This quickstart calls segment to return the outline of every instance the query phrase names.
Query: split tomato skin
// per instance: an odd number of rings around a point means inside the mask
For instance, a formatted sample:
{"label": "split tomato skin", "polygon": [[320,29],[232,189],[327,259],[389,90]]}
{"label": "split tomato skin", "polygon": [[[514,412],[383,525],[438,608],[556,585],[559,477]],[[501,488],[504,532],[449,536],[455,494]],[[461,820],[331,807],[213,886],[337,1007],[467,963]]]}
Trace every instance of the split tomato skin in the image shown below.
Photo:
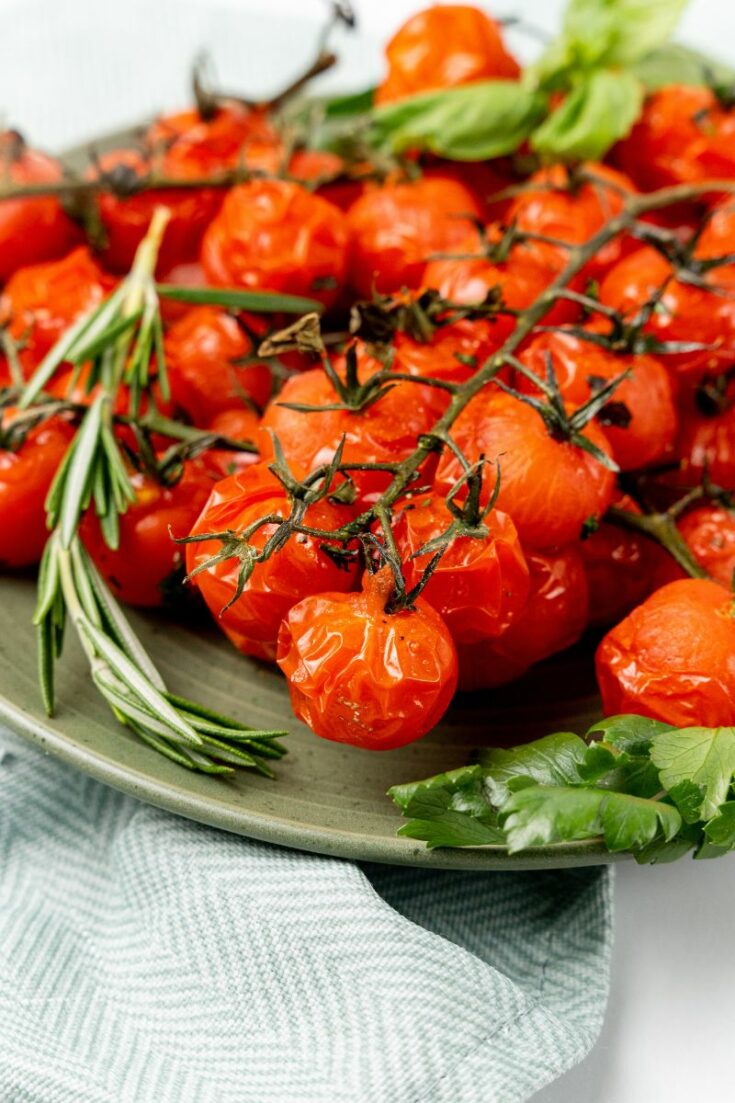
{"label": "split tomato skin", "polygon": [[[488,531],[483,538],[458,537],[448,546],[421,595],[439,612],[449,629],[456,644],[472,643],[502,635],[525,606],[529,591],[529,569],[513,522],[507,514],[494,510],[482,522]],[[407,588],[411,588],[419,582],[433,554],[417,555],[421,548],[447,530],[454,519],[442,498],[432,496],[420,499],[400,512],[394,525],[394,534],[403,564]]]}
{"label": "split tomato skin", "polygon": [[[65,212],[57,199],[50,196],[0,200],[0,283],[6,283],[19,269],[61,257],[82,239],[81,231]],[[60,182],[63,174],[59,162],[45,154],[28,148],[14,131],[0,132],[0,159],[10,184],[19,186]]]}
{"label": "split tomato skin", "polygon": [[328,308],[336,302],[345,279],[347,269],[349,232],[342,212],[326,200],[295,183],[279,180],[260,179],[232,188],[228,193],[217,216],[208,228],[202,244],[201,261],[208,279],[213,285],[284,293],[314,298]]}
{"label": "split tomato skin", "polygon": [[481,80],[498,79],[517,79],[520,72],[519,64],[506,48],[499,25],[478,8],[468,5],[453,5],[439,4],[418,12],[400,28],[386,46],[388,74],[376,92],[376,103],[383,104],[431,90],[453,87]]}
{"label": "split tomato skin", "polygon": [[[241,595],[228,609],[222,611],[235,594],[240,564],[238,559],[228,559],[203,569],[192,578],[219,625],[236,648],[245,654],[269,661],[275,660],[278,631],[281,622],[293,605],[308,595],[325,591],[348,591],[355,585],[356,567],[351,564],[341,568],[321,547],[322,541],[310,536],[296,535],[272,557],[256,566]],[[264,464],[256,464],[243,471],[217,483],[191,531],[193,535],[230,530],[241,531],[260,517],[272,514],[284,518],[290,515],[290,502],[283,487]],[[348,508],[322,501],[309,506],[303,523],[315,528],[332,530],[349,521],[352,514]],[[220,540],[186,544],[186,565],[190,575],[221,550]],[[277,526],[270,523],[252,537],[251,545],[260,551]]]}
{"label": "split tomato skin", "polygon": [[18,357],[25,376],[29,377],[70,325],[83,314],[99,306],[115,287],[115,280],[103,271],[93,258],[88,248],[80,246],[61,259],[28,266],[16,272],[6,285],[0,298],[0,321],[7,326],[9,334],[18,346]]}
{"label": "split tomato skin", "polygon": [[[49,536],[46,524],[45,500],[54,478],[74,436],[74,427],[62,417],[56,416],[44,421],[29,431],[20,447],[15,452],[0,448],[0,564],[8,569],[31,566],[40,561],[44,546]],[[8,407],[0,416],[6,425],[15,411]]]}
{"label": "split tomato skin", "polygon": [[419,597],[413,609],[388,614],[385,607],[393,592],[393,579],[387,567],[373,576],[367,575],[360,593],[323,593],[307,597],[291,608],[280,629],[278,640],[278,663],[288,682],[293,710],[319,737],[371,750],[389,750],[419,739],[438,723],[451,701],[457,682],[457,657],[452,638],[444,622],[427,601]]}
{"label": "split tomato skin", "polygon": [[113,550],[106,545],[97,516],[91,508],[85,515],[80,528],[81,538],[100,572],[107,581],[114,595],[123,603],[144,608],[158,607],[165,603],[166,585],[183,565],[184,557],[182,546],[175,543],[174,538],[186,537],[205,504],[213,484],[213,473],[202,456],[184,463],[183,477],[172,487],[164,486],[146,474],[136,473],[131,476],[137,499],[119,519],[119,547]]}
{"label": "split tomato skin", "polygon": [[[278,396],[269,404],[262,418],[257,442],[263,459],[270,463],[274,458],[272,433],[278,437],[288,461],[297,475],[302,478],[318,467],[330,463],[341,440],[345,438],[343,464],[398,463],[416,450],[418,436],[428,431],[434,423],[435,414],[422,400],[423,387],[411,382],[397,383],[372,404],[361,410],[334,410],[302,411],[289,409],[282,403],[298,403],[315,406],[338,402],[339,398],[322,369],[312,369],[289,379]],[[390,471],[356,470],[350,473],[358,492],[358,506],[372,504],[392,480]],[[360,345],[358,371],[362,380],[366,379],[376,365],[365,348]],[[337,358],[334,366],[339,373],[344,371],[343,363]]]}
{"label": "split tomato skin", "polygon": [[735,623],[732,616],[732,597],[725,588],[712,581],[686,579],[664,585],[607,634],[599,646],[596,657],[596,670],[605,714],[636,713],[681,727],[731,725],[735,720]]}
{"label": "split tomato skin", "polygon": [[392,293],[405,288],[414,289],[425,284],[424,271],[431,255],[444,252],[454,253],[467,237],[473,219],[481,217],[479,202],[471,191],[454,178],[431,175],[412,182],[387,184],[369,190],[348,209],[347,220],[351,237],[349,283],[362,298],[371,298],[374,292]]}
{"label": "split tomato skin", "polygon": [[[158,256],[157,273],[164,273],[178,266],[196,261],[204,231],[217,212],[222,201],[222,189],[211,188],[147,189],[121,198],[111,192],[101,192],[98,201],[99,213],[107,241],[100,254],[103,264],[113,272],[126,274],[131,267],[138,247],[145,236],[156,208],[162,206],[168,209],[171,217],[166,227]],[[164,155],[156,165],[136,150],[120,149],[102,155],[93,171],[93,175],[116,173],[129,175],[132,179],[142,179],[153,172],[159,175],[170,175],[176,179],[195,179],[200,173],[170,163],[170,155]]]}
{"label": "split tomato skin", "polygon": [[[518,357],[538,377],[544,379],[549,355],[553,364],[562,399],[573,408],[580,406],[592,395],[591,381],[606,384],[627,370],[632,374],[621,382],[611,396],[610,402],[624,404],[630,416],[630,423],[618,425],[605,420],[604,414],[597,419],[610,443],[614,459],[622,470],[634,470],[662,460],[673,453],[678,427],[678,418],[671,381],[666,370],[658,360],[648,355],[625,356],[617,355],[575,334],[558,331],[538,335]],[[524,393],[539,395],[538,388],[519,372],[516,378],[516,388]]]}
{"label": "split tomato skin", "polygon": [[505,632],[496,639],[458,646],[459,690],[472,691],[493,688],[515,680],[537,663],[573,645],[581,636],[586,626],[588,614],[588,590],[584,566],[577,544],[546,552],[526,551],[530,575],[530,587],[527,603]]}
{"label": "split tomato skin", "polygon": [[[175,407],[183,411],[195,425],[205,426],[220,413],[241,407],[250,400],[261,409],[271,396],[272,384],[270,369],[266,363],[255,360],[255,351],[252,340],[234,315],[216,307],[202,306],[189,311],[169,328],[165,340],[165,350],[172,400]],[[252,356],[254,363],[238,363]]]}
{"label": "split tomato skin", "polygon": [[[497,456],[500,467],[500,487],[496,507],[511,515],[524,546],[543,549],[570,543],[579,538],[584,524],[589,518],[602,516],[610,503],[614,490],[614,474],[591,454],[570,441],[555,439],[538,412],[522,401],[508,394],[486,389],[473,398],[454,423],[452,436],[470,463],[477,462],[482,454],[490,460]],[[451,452],[445,452],[440,459],[435,484],[437,491],[447,493],[461,475],[459,461]],[[583,429],[583,435],[609,457],[612,451],[602,431],[593,423]],[[495,482],[491,466],[487,469],[486,490],[488,495]]]}

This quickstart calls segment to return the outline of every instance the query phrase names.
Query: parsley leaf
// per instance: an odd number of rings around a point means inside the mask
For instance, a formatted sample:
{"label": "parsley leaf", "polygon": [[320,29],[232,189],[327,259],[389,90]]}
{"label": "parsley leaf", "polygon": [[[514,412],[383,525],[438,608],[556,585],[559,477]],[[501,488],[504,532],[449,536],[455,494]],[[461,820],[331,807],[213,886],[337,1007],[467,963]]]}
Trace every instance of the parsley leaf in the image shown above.
{"label": "parsley leaf", "polygon": [[[669,792],[685,781],[701,787],[702,797],[699,806],[699,818],[708,820],[715,816],[720,805],[725,802],[735,773],[735,727],[705,728],[692,727],[662,733],[655,738],[651,748],[651,760],[659,771],[662,784]],[[690,792],[687,802],[691,810],[692,801]]]}
{"label": "parsley leaf", "polygon": [[457,846],[503,844],[504,838],[498,827],[496,814],[485,794],[483,770],[478,766],[468,766],[418,782],[394,786],[388,793],[409,820],[399,831],[400,835],[423,840],[431,848],[439,846]]}
{"label": "parsley leaf", "polygon": [[530,778],[540,784],[557,785],[580,783],[578,767],[584,760],[588,747],[584,740],[574,733],[560,732],[542,738],[531,743],[507,749],[493,748],[483,751],[480,756],[480,764],[484,766],[494,803],[501,806],[509,796],[508,783],[511,779],[521,777]]}

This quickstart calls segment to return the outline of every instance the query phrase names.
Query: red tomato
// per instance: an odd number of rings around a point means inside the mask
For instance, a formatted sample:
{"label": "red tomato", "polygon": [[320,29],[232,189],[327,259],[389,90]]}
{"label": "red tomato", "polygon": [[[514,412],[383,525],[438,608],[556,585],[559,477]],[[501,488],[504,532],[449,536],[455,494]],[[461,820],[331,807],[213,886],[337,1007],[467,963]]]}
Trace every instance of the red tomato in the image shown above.
{"label": "red tomato", "polygon": [[373,576],[365,576],[362,593],[322,593],[307,597],[291,608],[282,625],[278,639],[278,663],[287,678],[294,713],[320,737],[368,749],[387,750],[418,740],[437,724],[448,707],[457,685],[457,661],[455,648],[446,625],[430,605],[419,597],[414,609],[388,614],[385,607],[393,592],[393,578],[386,567]]}
{"label": "red tomato", "polygon": [[220,212],[207,231],[202,246],[202,264],[210,282],[217,286],[229,286],[307,296],[330,306],[335,302],[345,278],[347,263],[348,232],[344,217],[336,207],[294,183],[262,179],[233,188],[227,195]]}
{"label": "red tomato", "polygon": [[[658,565],[660,547],[645,537],[609,522],[602,522],[597,529],[586,537],[579,546],[584,564],[589,590],[589,624],[607,626],[618,622],[648,595],[653,588],[654,571]],[[641,512],[635,503],[626,496],[615,503],[630,512]]]}
{"label": "red tomato", "polygon": [[[145,190],[122,199],[109,192],[100,193],[98,201],[100,215],[107,241],[100,254],[105,265],[115,272],[127,273],[132,265],[137,248],[145,236],[156,208],[164,205],[171,213],[159,252],[157,273],[164,273],[178,265],[196,261],[203,232],[219,209],[224,193],[220,188],[171,188]],[[165,154],[155,165],[133,149],[121,149],[103,154],[94,170],[95,175],[115,173],[130,175],[133,180],[143,178],[153,171],[179,179],[193,179],[200,175],[196,168],[174,163],[172,154]]]}
{"label": "red tomato", "polygon": [[735,490],[735,406],[729,405],[723,412],[711,415],[696,411],[686,411],[683,417],[677,448],[677,453],[681,461],[681,474],[678,481],[688,486],[698,485],[706,472],[713,483],[727,490]]}
{"label": "red tomato", "polygon": [[716,374],[731,363],[735,354],[735,265],[719,267],[705,277],[712,291],[673,278],[671,265],[658,251],[646,246],[627,256],[605,277],[600,288],[600,299],[602,303],[619,311],[628,320],[634,319],[647,301],[666,285],[657,307],[646,324],[645,331],[662,341],[702,343],[706,348],[687,352],[661,353],[659,357],[667,368],[683,378],[695,380],[705,374]]}
{"label": "red tomato", "polygon": [[693,180],[694,164],[690,153],[706,134],[711,124],[711,119],[722,115],[713,92],[704,86],[674,85],[664,86],[650,95],[645,104],[641,116],[628,137],[615,147],[614,154],[616,161],[641,189],[646,191]]}
{"label": "red tomato", "polygon": [[[663,459],[672,452],[678,426],[678,420],[669,376],[659,361],[648,355],[619,356],[583,338],[561,331],[538,335],[520,355],[521,361],[540,378],[544,379],[549,355],[556,374],[560,392],[565,402],[574,408],[582,405],[592,394],[590,381],[605,385],[629,368],[633,374],[621,383],[609,398],[612,403],[623,403],[630,415],[630,423],[617,425],[602,415],[598,419],[611,446],[614,458],[622,470],[633,470]],[[516,378],[516,388],[525,393],[539,393],[534,384],[519,372]]]}
{"label": "red tomato", "polygon": [[482,221],[507,223],[507,215],[511,200],[495,198],[500,193],[519,182],[509,158],[485,162],[461,162],[441,159],[437,161],[436,167],[428,167],[424,169],[424,174],[429,176],[438,175],[455,179],[471,191],[480,204]]}
{"label": "red tomato", "polygon": [[171,153],[173,164],[186,166],[201,176],[238,168],[247,158],[248,149],[253,145],[269,144],[278,147],[281,143],[266,113],[234,102],[226,102],[215,109],[212,117],[205,120],[195,108],[158,118],[147,131],[147,143],[153,150]]}
{"label": "red tomato", "polygon": [[[471,464],[483,455],[491,460],[498,456],[500,465],[500,489],[496,505],[512,517],[524,546],[547,548],[572,542],[580,536],[584,522],[591,517],[601,517],[610,503],[614,488],[614,474],[587,451],[568,441],[555,439],[538,413],[521,400],[490,388],[482,391],[470,402],[454,424],[452,437]],[[461,475],[460,463],[452,453],[446,451],[439,460],[435,488],[446,493]],[[584,428],[584,436],[609,456],[610,447],[602,431],[593,423]],[[490,491],[494,478],[491,467],[486,482],[486,494]]]}
{"label": "red tomato", "polygon": [[[158,279],[163,284],[186,288],[201,288],[206,286],[207,282],[203,269],[199,263],[196,261],[177,264],[166,272],[158,272]],[[182,317],[192,309],[191,304],[177,301],[169,298],[160,297],[160,309],[164,325],[168,325]]]}
{"label": "red tomato", "polygon": [[[332,152],[321,150],[302,149],[294,152],[288,167],[289,175],[305,185],[346,172],[347,167],[343,159]],[[346,178],[322,184],[316,189],[318,194],[345,212],[365,191],[365,183],[359,180],[351,180]]]}
{"label": "red tomato", "polygon": [[714,504],[706,504],[689,511],[678,521],[677,526],[697,561],[714,580],[729,589],[732,588],[735,569],[735,517],[730,510]]}
{"label": "red tomato", "polygon": [[637,713],[683,727],[692,725],[719,726],[735,723],[735,624],[732,617],[732,598],[722,586],[710,581],[688,579],[670,583],[654,593],[604,638],[597,651],[596,668],[605,714]]}
{"label": "red tomato", "polygon": [[[483,522],[489,533],[484,538],[458,537],[448,547],[423,591],[423,597],[441,614],[457,645],[500,636],[515,619],[526,604],[529,590],[529,570],[511,517],[499,511],[492,511]],[[395,539],[403,562],[407,588],[411,588],[419,582],[432,554],[415,555],[423,546],[446,531],[454,519],[443,499],[432,495],[408,505],[399,513],[394,526]]]}
{"label": "red tomato", "polygon": [[[49,196],[0,201],[0,283],[4,283],[20,268],[61,257],[81,239],[81,231],[63,210],[58,200]],[[27,148],[18,134],[12,131],[0,132],[0,163],[7,182],[13,185],[30,185],[59,182],[62,177],[62,168],[56,160],[42,153]]]}
{"label": "red tomato", "polygon": [[576,544],[545,553],[527,552],[527,559],[530,570],[530,592],[526,605],[507,630],[497,639],[458,647],[460,689],[467,691],[491,688],[517,679],[536,663],[570,646],[578,640],[585,627],[588,609],[588,592],[583,564]]}
{"label": "red tomato", "polygon": [[423,92],[489,79],[516,79],[520,72],[519,65],[504,45],[500,26],[481,10],[473,6],[438,4],[421,11],[409,19],[387,44],[388,75],[376,92],[377,103],[386,103]]}
{"label": "red tomato", "polygon": [[[210,431],[235,441],[255,443],[260,419],[255,411],[246,406],[235,409],[228,409],[216,415],[206,427]],[[203,457],[208,466],[216,473],[219,480],[235,474],[258,462],[260,456],[254,452],[241,452],[219,448],[207,449]]]}
{"label": "red tomato", "polygon": [[427,262],[433,253],[454,252],[468,238],[468,220],[480,217],[480,207],[474,195],[455,179],[436,176],[424,177],[414,182],[388,184],[368,190],[348,211],[347,219],[351,235],[350,283],[362,297],[371,298],[374,290],[389,293],[405,288],[416,288],[426,282],[423,277]]}
{"label": "red tomato", "polygon": [[[223,607],[234,597],[240,564],[238,559],[229,559],[206,568],[192,578],[219,624],[237,650],[262,659],[275,660],[278,626],[294,604],[307,596],[329,589],[348,591],[354,585],[356,574],[355,566],[341,567],[323,550],[319,539],[300,535],[293,538],[272,557],[256,566],[240,597],[223,613]],[[276,514],[284,518],[290,514],[290,503],[283,487],[263,463],[255,465],[218,483],[192,530],[193,535],[230,530],[241,531],[262,516]],[[308,507],[304,521],[308,526],[333,530],[350,520],[351,510],[322,500]],[[187,570],[191,573],[222,549],[220,541],[214,540],[188,544],[186,548]],[[273,523],[259,530],[251,540],[251,546],[260,550],[277,529]]]}
{"label": "red tomato", "polygon": [[[602,164],[590,163],[582,166],[582,170],[595,180],[577,185],[570,183],[566,168],[559,164],[541,169],[530,178],[524,191],[513,200],[507,219],[516,225],[518,230],[551,238],[574,245],[584,244],[608,221],[621,211],[626,197],[635,190],[630,180],[621,173]],[[619,260],[625,248],[625,241],[619,236],[602,248],[586,269],[587,274],[596,278]],[[560,255],[564,263],[568,256],[568,249],[560,248]],[[533,244],[529,243],[528,248],[533,250]]]}
{"label": "red tomato", "polygon": [[101,270],[86,247],[79,247],[60,260],[46,262],[21,269],[10,279],[0,298],[0,321],[7,326],[10,335],[18,345],[19,359],[25,375],[30,376],[46,355],[72,323],[83,314],[97,307],[113,289],[115,281]]}
{"label": "red tomato", "polygon": [[[447,382],[458,384],[468,380],[496,349],[494,321],[462,319],[456,322],[439,326],[428,341],[420,341],[403,332],[397,332],[393,343],[394,355],[392,366],[395,371],[418,377],[429,377]],[[427,386],[420,389],[422,401],[437,419],[449,404],[449,393],[439,388]]]}
{"label": "red tomato", "polygon": [[[343,435],[345,439],[343,463],[397,463],[416,450],[418,436],[430,429],[434,421],[434,414],[421,400],[421,387],[409,382],[397,383],[371,405],[359,411],[331,410],[303,412],[286,408],[282,403],[297,403],[318,406],[339,401],[337,394],[322,369],[314,369],[289,379],[278,396],[268,406],[261,421],[258,442],[263,459],[270,462],[274,456],[271,432],[276,434],[295,473],[302,477],[319,466],[330,463]],[[391,473],[380,471],[353,471],[352,477],[357,487],[361,505],[372,502],[391,482]],[[359,372],[362,380],[373,370],[368,362],[368,370]],[[335,367],[341,371],[341,362],[335,361]],[[365,364],[363,352],[359,358]]]}
{"label": "red tomato", "polygon": [[[15,568],[33,565],[39,561],[48,536],[46,523],[45,500],[56,472],[74,436],[74,428],[65,420],[58,416],[47,419],[29,431],[20,447],[13,451],[0,448],[0,563],[5,567]],[[2,427],[7,428],[15,412],[11,407],[2,411]]]}
{"label": "red tomato", "polygon": [[712,210],[709,218],[697,242],[695,254],[697,258],[711,259],[723,257],[735,252],[735,200],[731,196],[716,204]]}
{"label": "red tomato", "polygon": [[137,473],[131,476],[137,499],[120,518],[120,541],[117,550],[110,549],[103,538],[98,519],[91,508],[83,518],[80,534],[86,547],[116,597],[127,604],[143,607],[155,607],[164,603],[167,585],[184,561],[183,549],[172,540],[187,535],[206,502],[213,484],[213,474],[202,456],[185,463],[182,478],[172,487],[163,486],[148,475]]}
{"label": "red tomato", "polygon": [[[165,340],[165,349],[172,401],[196,425],[205,426],[218,414],[226,410],[239,408],[249,401],[262,408],[267,403],[272,389],[271,373],[267,364],[256,359],[252,340],[233,314],[219,308],[203,306],[192,310],[170,327]],[[240,362],[252,357],[252,362]]]}

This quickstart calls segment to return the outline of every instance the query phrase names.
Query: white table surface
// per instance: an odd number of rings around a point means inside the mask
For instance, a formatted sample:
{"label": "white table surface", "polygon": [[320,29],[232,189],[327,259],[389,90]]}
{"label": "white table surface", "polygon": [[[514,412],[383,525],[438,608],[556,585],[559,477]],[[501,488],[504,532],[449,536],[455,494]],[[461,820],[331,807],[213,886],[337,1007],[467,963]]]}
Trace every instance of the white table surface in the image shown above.
{"label": "white table surface", "polygon": [[[222,85],[264,94],[275,88],[311,54],[314,20],[323,12],[323,0],[61,0],[0,0],[0,117],[49,148],[57,148],[186,100],[187,66],[203,45],[213,56]],[[650,868],[624,862],[616,870],[616,937],[610,1005],[601,1040],[585,1062],[535,1098],[541,1103],[715,1103],[733,1098],[732,1052],[735,1023],[735,972],[733,968],[733,917],[735,913],[735,863],[725,860]],[[363,33],[359,42],[341,35],[338,43],[345,60],[344,73],[330,74],[322,86],[361,87],[379,71],[378,40],[420,5],[420,0],[355,0]],[[692,0],[681,29],[681,40],[705,49],[735,56],[735,5],[728,0]],[[521,13],[541,27],[553,28],[557,23],[562,0],[498,0],[493,9],[497,15]],[[527,54],[533,43],[514,36],[514,46]],[[274,18],[278,19],[279,57],[273,53]]]}

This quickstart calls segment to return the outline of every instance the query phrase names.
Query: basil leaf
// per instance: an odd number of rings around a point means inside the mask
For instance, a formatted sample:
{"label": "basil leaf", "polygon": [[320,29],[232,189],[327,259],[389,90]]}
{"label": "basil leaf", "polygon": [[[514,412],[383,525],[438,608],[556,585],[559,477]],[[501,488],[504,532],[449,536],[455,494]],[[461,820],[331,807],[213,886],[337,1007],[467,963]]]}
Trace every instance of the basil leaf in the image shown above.
{"label": "basil leaf", "polygon": [[324,116],[329,119],[350,117],[356,115],[364,114],[370,111],[374,104],[375,88],[373,87],[358,92],[331,98],[323,101]]}
{"label": "basil leaf", "polygon": [[655,766],[659,769],[662,785],[670,792],[684,782],[691,782],[703,789],[703,796],[699,815],[702,820],[709,820],[718,813],[719,806],[725,802],[735,773],[735,727],[725,727],[709,729],[692,727],[663,733],[654,738],[651,748],[651,758]]}
{"label": "basil leaf", "polygon": [[531,147],[543,156],[571,160],[599,160],[616,141],[627,135],[638,117],[642,106],[644,91],[641,81],[629,72],[601,69],[580,77],[559,108],[553,112],[531,137]]}
{"label": "basil leaf", "polygon": [[501,811],[501,821],[505,830],[509,853],[513,853],[528,847],[593,838],[601,834],[610,852],[639,849],[660,836],[666,841],[673,839],[682,825],[681,815],[673,806],[631,795],[590,788],[582,788],[531,786],[512,793]]}
{"label": "basil leaf", "polygon": [[398,154],[412,149],[426,151],[456,160],[483,160],[511,153],[521,145],[544,116],[546,98],[518,81],[499,80],[479,82],[415,96],[377,107],[373,113],[372,137],[376,143]]}
{"label": "basil leaf", "polygon": [[676,43],[672,43],[651,52],[637,62],[633,70],[650,91],[673,83],[691,85],[732,86],[735,82],[735,68],[698,51]]}

